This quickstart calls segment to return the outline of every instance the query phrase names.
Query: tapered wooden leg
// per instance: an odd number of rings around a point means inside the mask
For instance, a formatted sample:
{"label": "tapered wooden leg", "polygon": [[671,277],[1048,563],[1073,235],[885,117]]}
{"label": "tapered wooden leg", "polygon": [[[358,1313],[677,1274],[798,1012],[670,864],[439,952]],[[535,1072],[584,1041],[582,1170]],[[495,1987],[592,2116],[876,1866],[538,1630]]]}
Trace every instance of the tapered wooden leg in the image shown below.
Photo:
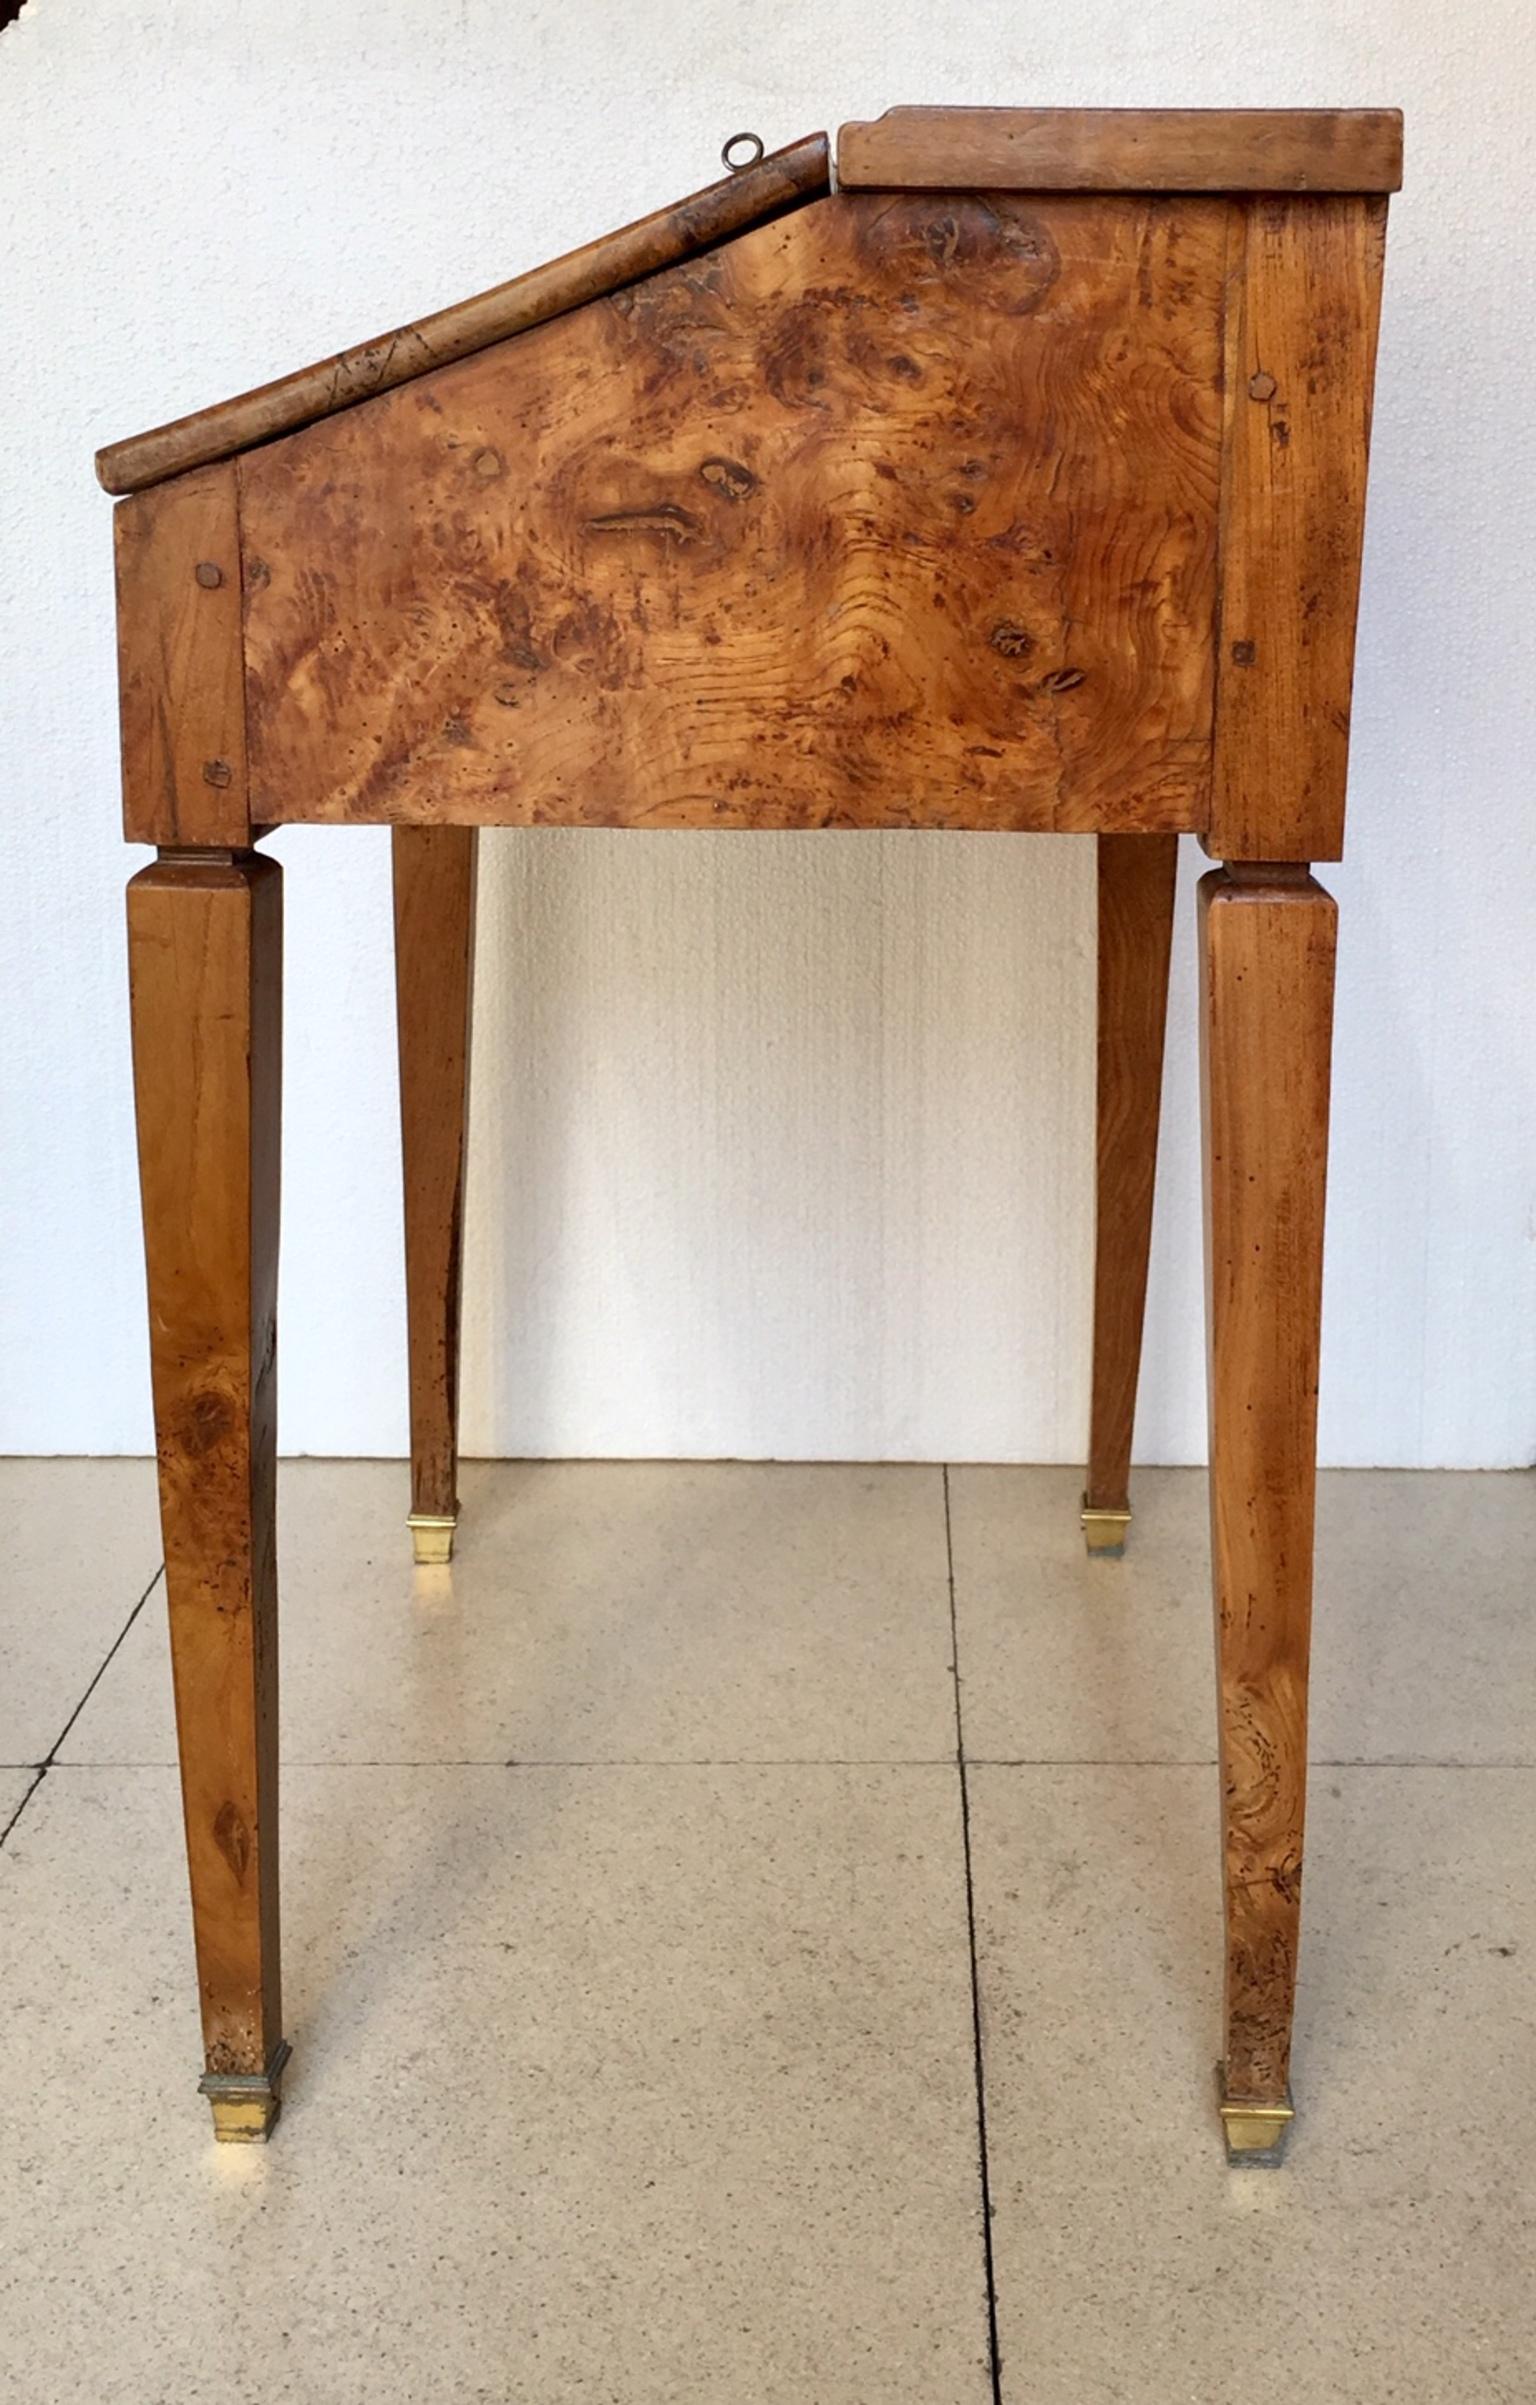
{"label": "tapered wooden leg", "polygon": [[266,858],[231,854],[164,858],[130,881],[128,909],[134,1064],[160,1494],[183,1795],[209,2098],[219,2139],[262,2140],[277,2119],[283,2061],[278,1921],[275,1486],[275,1330],[279,1196],[281,957],[281,870]]}
{"label": "tapered wooden leg", "polygon": [[1142,1343],[1159,1119],[1178,837],[1101,835],[1098,839],[1098,985],[1095,1299],[1091,1415],[1083,1526],[1089,1552],[1113,1557],[1123,1551],[1130,1518],[1129,1475],[1135,1402]]}
{"label": "tapered wooden leg", "polygon": [[1233,2157],[1277,2159],[1291,2115],[1288,2076],[1298,1948],[1305,1791],[1318,1373],[1336,905],[1304,869],[1228,869],[1201,880],[1202,1078],[1208,1280],[1212,1555],[1217,1633],[1225,1910],[1225,2037],[1220,2105]]}
{"label": "tapered wooden leg", "polygon": [[397,998],[403,1154],[411,1448],[411,1527],[417,1563],[449,1561],[458,1516],[457,1447],[462,1250],[478,832],[473,827],[396,827],[393,842]]}

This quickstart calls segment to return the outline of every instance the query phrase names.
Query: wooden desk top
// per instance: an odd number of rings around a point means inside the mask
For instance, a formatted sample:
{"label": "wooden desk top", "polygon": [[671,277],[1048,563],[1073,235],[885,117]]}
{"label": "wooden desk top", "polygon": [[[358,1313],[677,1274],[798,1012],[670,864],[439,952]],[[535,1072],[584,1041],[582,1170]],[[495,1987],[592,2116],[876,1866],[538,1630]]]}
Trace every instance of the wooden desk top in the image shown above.
{"label": "wooden desk top", "polygon": [[1399,189],[1402,178],[1402,114],[1396,110],[1035,109],[913,106],[892,108],[876,121],[844,125],[837,145],[837,179],[842,188],[1157,192],[1385,193]]}

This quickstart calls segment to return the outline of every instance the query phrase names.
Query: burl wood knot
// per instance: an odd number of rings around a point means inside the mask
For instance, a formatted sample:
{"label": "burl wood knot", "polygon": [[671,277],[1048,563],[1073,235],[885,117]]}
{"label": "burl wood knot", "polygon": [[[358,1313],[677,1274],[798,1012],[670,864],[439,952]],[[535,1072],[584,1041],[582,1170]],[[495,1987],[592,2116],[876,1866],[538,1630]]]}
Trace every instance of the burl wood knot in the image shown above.
{"label": "burl wood knot", "polygon": [[251,1832],[243,1816],[233,1802],[227,1800],[220,1808],[213,1825],[213,1839],[238,1884],[244,1883],[250,1863],[252,1852]]}

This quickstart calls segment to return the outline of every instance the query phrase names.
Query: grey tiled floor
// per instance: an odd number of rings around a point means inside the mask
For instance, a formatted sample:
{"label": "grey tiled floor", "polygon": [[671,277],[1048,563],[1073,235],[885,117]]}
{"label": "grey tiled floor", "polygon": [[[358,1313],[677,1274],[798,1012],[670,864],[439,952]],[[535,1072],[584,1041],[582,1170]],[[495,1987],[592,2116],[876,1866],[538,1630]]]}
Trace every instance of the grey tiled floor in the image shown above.
{"label": "grey tiled floor", "polygon": [[1280,2173],[1228,2172],[1211,2105],[1219,1978],[1203,1478],[1142,1472],[1131,1555],[1117,1566],[1082,1558],[1068,1471],[710,1465],[474,1465],[460,1556],[451,1574],[410,1571],[398,1465],[295,1463],[282,1473],[285,1938],[293,2064],[283,2124],[267,2150],[215,2149],[203,2118],[150,1470],[143,1464],[0,1464],[0,1500],[20,1541],[0,1607],[0,2008],[0,2392],[34,2405],[588,2399],[630,2405],[950,2405],[1225,2405],[1272,2389],[1300,2405],[1536,2399],[1536,1612],[1536,1478],[1355,1473],[1323,1482],[1314,1679],[1314,1779],[1294,2141]]}

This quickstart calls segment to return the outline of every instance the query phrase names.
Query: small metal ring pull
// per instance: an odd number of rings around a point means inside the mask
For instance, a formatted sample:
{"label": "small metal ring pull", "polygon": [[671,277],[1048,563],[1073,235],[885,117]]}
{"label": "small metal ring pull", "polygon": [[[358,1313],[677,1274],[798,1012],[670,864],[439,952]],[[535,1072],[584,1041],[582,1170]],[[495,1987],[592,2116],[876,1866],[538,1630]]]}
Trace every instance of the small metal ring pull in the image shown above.
{"label": "small metal ring pull", "polygon": [[[764,143],[756,133],[742,132],[729,137],[722,148],[721,161],[730,173],[739,173],[757,165],[764,156]],[[745,156],[735,155],[744,145],[749,147]]]}

